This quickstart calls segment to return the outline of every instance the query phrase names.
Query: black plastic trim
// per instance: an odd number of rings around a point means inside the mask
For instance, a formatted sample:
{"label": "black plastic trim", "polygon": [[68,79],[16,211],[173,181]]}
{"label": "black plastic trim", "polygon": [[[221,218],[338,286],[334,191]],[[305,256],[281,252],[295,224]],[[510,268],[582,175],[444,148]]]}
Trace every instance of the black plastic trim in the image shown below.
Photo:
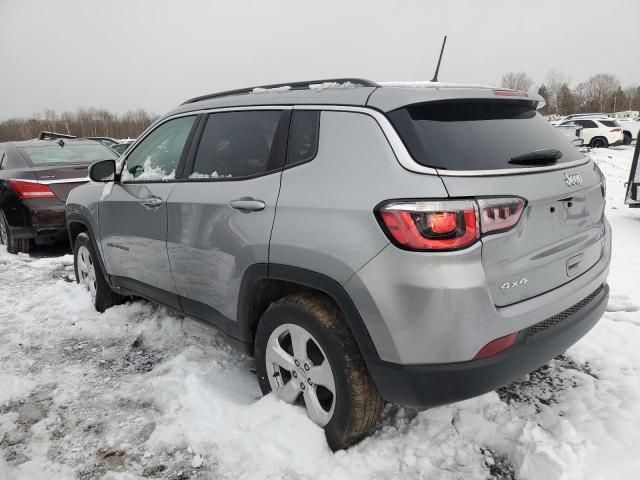
{"label": "black plastic trim", "polygon": [[286,265],[269,263],[251,265],[246,271],[242,281],[239,295],[237,320],[240,328],[241,339],[249,344],[253,342],[253,325],[251,321],[251,313],[254,306],[251,302],[254,290],[258,282],[265,279],[285,281],[315,289],[326,294],[335,301],[345,316],[346,321],[366,360],[371,353],[377,358],[379,358],[372,340],[366,327],[355,305],[341,284],[330,277],[305,269]]}
{"label": "black plastic trim", "polygon": [[[107,272],[101,253],[101,249],[99,249],[94,232],[89,221],[79,214],[73,214],[66,215],[66,222],[67,230],[70,236],[71,231],[70,226],[73,223],[81,223],[87,230],[102,271],[104,273],[105,279],[112,289],[114,286]],[[73,250],[74,246],[70,238],[69,237],[71,249]]]}

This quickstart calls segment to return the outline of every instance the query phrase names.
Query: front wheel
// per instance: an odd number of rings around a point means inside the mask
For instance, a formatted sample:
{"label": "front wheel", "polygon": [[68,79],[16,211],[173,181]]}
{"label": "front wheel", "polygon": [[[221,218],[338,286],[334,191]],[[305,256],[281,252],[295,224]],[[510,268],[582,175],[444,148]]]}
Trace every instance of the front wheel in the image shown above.
{"label": "front wheel", "polygon": [[78,235],[74,243],[74,266],[76,281],[87,288],[90,293],[95,307],[99,312],[103,312],[110,307],[119,303],[121,296],[112,291],[107,283],[99,263],[90,238],[87,233],[82,232]]}
{"label": "front wheel", "polygon": [[260,320],[256,335],[255,353],[258,378],[261,389],[265,395],[272,391],[285,402],[304,406],[311,420],[324,428],[329,447],[335,450],[344,449],[358,441],[377,425],[384,404],[370,376],[354,339],[343,319],[340,310],[326,297],[313,294],[296,294],[276,301],[269,307]]}

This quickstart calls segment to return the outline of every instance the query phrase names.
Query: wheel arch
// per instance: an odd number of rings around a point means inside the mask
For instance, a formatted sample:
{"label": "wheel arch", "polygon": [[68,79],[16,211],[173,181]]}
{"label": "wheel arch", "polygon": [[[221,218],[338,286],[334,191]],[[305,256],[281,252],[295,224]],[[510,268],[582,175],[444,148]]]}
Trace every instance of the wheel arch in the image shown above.
{"label": "wheel arch", "polygon": [[66,220],[71,249],[73,250],[77,236],[81,233],[87,233],[89,237],[103,273],[108,284],[112,288],[114,287],[107,272],[102,256],[102,252],[97,242],[97,239],[90,221],[84,217],[76,213],[67,214]]}
{"label": "wheel arch", "polygon": [[317,293],[325,296],[335,303],[343,315],[348,327],[353,335],[365,360],[372,354],[377,355],[375,347],[367,329],[353,301],[340,283],[325,275],[302,268],[278,264],[264,264],[251,265],[244,274],[240,289],[238,303],[237,318],[243,341],[246,345],[248,354],[253,355],[256,329],[260,318],[271,303],[290,294],[305,292]]}

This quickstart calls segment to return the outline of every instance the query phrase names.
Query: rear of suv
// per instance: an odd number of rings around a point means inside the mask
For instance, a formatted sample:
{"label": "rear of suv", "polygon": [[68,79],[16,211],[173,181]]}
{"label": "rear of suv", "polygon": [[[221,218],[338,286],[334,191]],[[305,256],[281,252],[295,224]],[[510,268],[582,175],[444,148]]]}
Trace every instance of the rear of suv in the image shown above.
{"label": "rear of suv", "polygon": [[152,125],[125,154],[117,168],[113,161],[95,163],[89,171],[93,182],[72,191],[66,209],[78,280],[91,290],[97,308],[102,311],[128,295],[139,295],[216,326],[233,342],[255,357],[259,383],[264,393],[273,392],[287,402],[304,405],[311,419],[324,428],[331,449],[346,448],[376,426],[384,401],[424,408],[473,397],[507,384],[565,351],[599,320],[607,303],[611,232],[604,214],[605,182],[601,171],[535,111],[541,97],[511,90],[439,84],[378,84],[357,78],[262,87],[200,97],[187,102]]}

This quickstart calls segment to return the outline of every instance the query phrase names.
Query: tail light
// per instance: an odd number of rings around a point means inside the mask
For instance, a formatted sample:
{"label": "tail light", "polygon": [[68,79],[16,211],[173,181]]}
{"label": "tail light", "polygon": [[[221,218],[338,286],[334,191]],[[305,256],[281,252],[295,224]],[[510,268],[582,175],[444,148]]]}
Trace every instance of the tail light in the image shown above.
{"label": "tail light", "polygon": [[48,185],[39,183],[34,181],[10,180],[9,183],[11,189],[17,194],[20,199],[31,199],[52,198],[56,198],[54,192],[50,189]]}
{"label": "tail light", "polygon": [[622,131],[621,128],[615,128],[611,130],[609,131],[611,132],[620,132]]}
{"label": "tail light", "polygon": [[418,251],[445,251],[465,248],[473,244],[484,234],[498,233],[511,229],[518,223],[525,205],[523,198],[504,198],[469,200],[401,201],[384,204],[377,212],[383,229],[392,242],[400,248]]}

